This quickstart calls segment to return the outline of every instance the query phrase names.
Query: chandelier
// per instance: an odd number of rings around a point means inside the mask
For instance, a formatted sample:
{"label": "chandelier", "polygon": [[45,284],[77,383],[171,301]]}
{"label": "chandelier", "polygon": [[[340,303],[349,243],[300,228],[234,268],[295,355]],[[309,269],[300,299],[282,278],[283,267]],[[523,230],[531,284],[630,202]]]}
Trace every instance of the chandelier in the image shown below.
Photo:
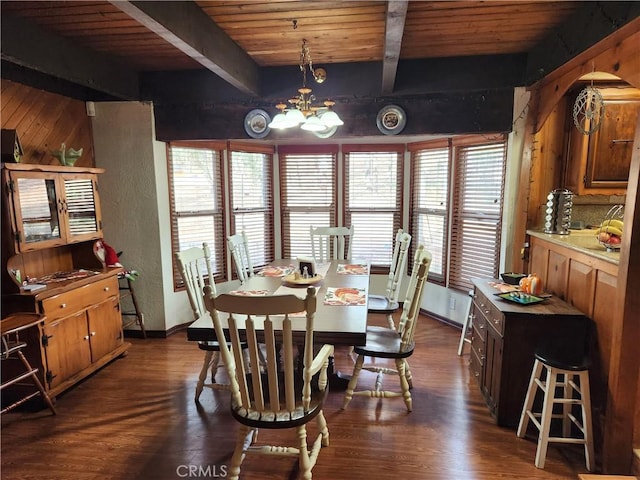
{"label": "chandelier", "polygon": [[289,106],[283,102],[274,106],[279,110],[268,127],[275,129],[284,129],[298,126],[303,130],[315,132],[322,132],[345,124],[332,109],[335,102],[327,99],[320,105],[315,104],[316,98],[311,89],[306,85],[307,75],[307,68],[317,83],[323,83],[326,79],[326,71],[322,68],[314,69],[307,41],[303,38],[302,43],[299,66],[303,76],[302,87],[298,89],[298,93],[288,100]]}

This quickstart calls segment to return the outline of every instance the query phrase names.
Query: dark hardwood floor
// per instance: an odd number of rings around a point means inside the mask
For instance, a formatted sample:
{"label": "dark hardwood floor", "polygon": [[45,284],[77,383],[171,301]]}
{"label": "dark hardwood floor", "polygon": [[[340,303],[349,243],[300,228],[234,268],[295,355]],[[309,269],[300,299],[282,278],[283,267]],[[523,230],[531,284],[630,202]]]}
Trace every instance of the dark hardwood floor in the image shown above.
{"label": "dark hardwood floor", "polygon": [[[166,339],[131,339],[132,345],[128,355],[118,359],[56,399],[57,417],[47,411],[13,411],[2,415],[1,448],[2,479],[45,479],[50,480],[224,478],[235,440],[236,425],[228,412],[228,393],[204,390],[199,407],[193,400],[195,383],[203,355],[181,332]],[[550,446],[544,471],[534,467],[536,443],[531,439],[517,439],[514,430],[497,427],[489,415],[476,383],[468,374],[468,352],[462,358],[456,355],[459,330],[426,317],[420,317],[417,351],[412,358],[414,411],[408,415],[402,398],[376,400],[356,396],[345,411],[340,410],[343,392],[331,391],[325,411],[330,433],[330,446],[321,450],[313,475],[317,479],[373,480],[385,478],[479,480],[488,479],[576,479],[585,469],[582,449],[577,445]],[[295,459],[248,456],[243,465],[241,479],[293,479],[298,473]],[[295,444],[295,432],[260,432],[260,438],[277,437],[276,444]],[[336,351],[336,365],[343,371],[351,371],[346,349]],[[359,382],[373,382],[373,374],[364,371]],[[389,377],[384,384],[397,383],[397,379]],[[309,428],[310,437],[316,431],[313,423]],[[382,316],[372,322],[382,324]]]}

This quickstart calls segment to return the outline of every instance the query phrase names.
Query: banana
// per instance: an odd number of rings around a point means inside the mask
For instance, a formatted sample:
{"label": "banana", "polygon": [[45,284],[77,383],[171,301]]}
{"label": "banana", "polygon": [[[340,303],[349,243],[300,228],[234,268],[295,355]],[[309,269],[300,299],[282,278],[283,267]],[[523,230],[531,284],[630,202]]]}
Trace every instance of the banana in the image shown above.
{"label": "banana", "polygon": [[616,227],[617,228],[621,230],[623,229],[623,221],[616,219],[610,219],[602,222],[601,227],[610,226]]}
{"label": "banana", "polygon": [[608,233],[612,235],[615,235],[619,237],[622,237],[622,230],[619,228],[615,227],[611,225],[609,225],[601,227],[599,231]]}

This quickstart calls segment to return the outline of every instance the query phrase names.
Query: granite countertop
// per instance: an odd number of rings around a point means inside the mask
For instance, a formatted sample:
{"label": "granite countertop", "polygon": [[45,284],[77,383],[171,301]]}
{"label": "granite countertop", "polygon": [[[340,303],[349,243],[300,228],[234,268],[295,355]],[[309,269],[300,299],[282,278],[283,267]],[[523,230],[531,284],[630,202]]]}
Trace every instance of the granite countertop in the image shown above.
{"label": "granite countertop", "polygon": [[570,230],[570,234],[566,235],[554,234],[548,234],[541,231],[531,230],[527,230],[527,234],[541,239],[557,245],[590,255],[616,265],[619,265],[619,259],[620,255],[619,250],[610,252],[598,242],[595,229],[583,229],[581,230]]}

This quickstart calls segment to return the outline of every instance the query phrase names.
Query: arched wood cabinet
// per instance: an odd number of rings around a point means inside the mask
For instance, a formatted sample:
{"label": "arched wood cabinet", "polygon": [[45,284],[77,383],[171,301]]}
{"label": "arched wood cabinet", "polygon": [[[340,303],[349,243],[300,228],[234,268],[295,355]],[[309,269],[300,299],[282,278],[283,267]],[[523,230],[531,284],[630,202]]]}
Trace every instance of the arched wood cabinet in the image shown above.
{"label": "arched wood cabinet", "polygon": [[[44,322],[26,332],[27,354],[51,397],[55,396],[126,351],[131,344],[124,342],[119,297],[118,275],[122,268],[105,268],[93,252],[94,241],[103,237],[98,185],[98,176],[103,169],[7,163],[2,166],[3,207],[2,212],[2,316],[18,311],[39,313],[45,316]],[[11,392],[3,392],[3,402],[10,400]],[[2,370],[11,370],[10,364]]]}

